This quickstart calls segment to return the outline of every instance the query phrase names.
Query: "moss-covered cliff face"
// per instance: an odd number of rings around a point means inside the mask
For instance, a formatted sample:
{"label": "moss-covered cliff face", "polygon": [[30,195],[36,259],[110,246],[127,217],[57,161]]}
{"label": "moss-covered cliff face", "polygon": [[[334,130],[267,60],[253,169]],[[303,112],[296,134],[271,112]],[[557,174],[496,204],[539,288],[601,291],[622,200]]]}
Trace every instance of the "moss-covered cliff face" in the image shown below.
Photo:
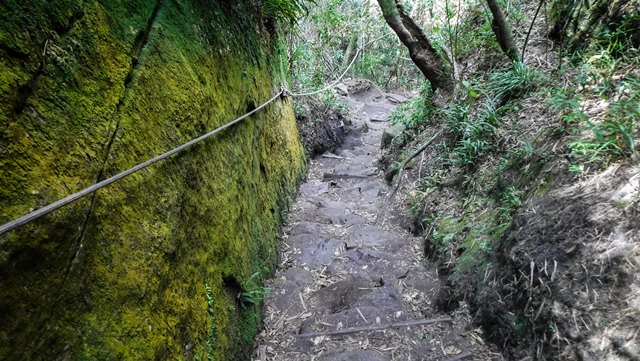
{"label": "moss-covered cliff face", "polygon": [[[300,145],[290,101],[278,100],[252,118],[199,145],[0,238],[0,359],[214,359],[242,359],[259,321],[259,311],[248,302],[239,302],[243,293],[257,287],[257,280],[274,266],[280,217],[304,167],[304,154]],[[266,33],[252,1],[176,0],[93,0],[27,1],[8,0],[0,3],[0,223],[10,220],[175,147],[242,114],[270,98],[285,80],[287,69],[277,38]]]}

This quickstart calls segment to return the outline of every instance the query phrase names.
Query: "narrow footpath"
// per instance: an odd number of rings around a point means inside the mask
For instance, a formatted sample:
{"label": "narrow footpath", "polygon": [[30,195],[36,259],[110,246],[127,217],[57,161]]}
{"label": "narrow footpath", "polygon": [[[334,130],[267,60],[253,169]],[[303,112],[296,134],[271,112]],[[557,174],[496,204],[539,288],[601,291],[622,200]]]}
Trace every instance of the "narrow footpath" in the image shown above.
{"label": "narrow footpath", "polygon": [[437,313],[432,304],[440,286],[435,268],[423,258],[423,239],[414,237],[401,227],[401,212],[393,210],[385,202],[391,190],[385,183],[377,166],[382,132],[390,123],[378,121],[387,119],[395,105],[380,90],[370,90],[347,97],[352,115],[352,129],[341,148],[311,161],[307,181],[302,185],[297,199],[291,211],[283,239],[280,269],[268,286],[273,291],[265,300],[264,329],[256,341],[254,360],[384,361],[401,360],[501,360],[500,354],[492,353],[482,339],[481,330],[472,328],[464,306],[452,314]]}

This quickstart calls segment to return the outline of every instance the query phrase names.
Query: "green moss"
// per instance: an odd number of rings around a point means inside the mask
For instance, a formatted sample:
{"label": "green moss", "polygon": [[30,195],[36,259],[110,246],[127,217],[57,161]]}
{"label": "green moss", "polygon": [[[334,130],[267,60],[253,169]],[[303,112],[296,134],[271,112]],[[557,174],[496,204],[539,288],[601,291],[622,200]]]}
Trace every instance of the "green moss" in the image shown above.
{"label": "green moss", "polygon": [[[487,287],[484,277],[486,269],[495,262],[495,256],[506,228],[500,221],[500,211],[497,204],[490,198],[478,197],[466,204],[451,204],[452,209],[450,215],[443,215],[435,221],[432,237],[435,241],[432,250],[435,254],[439,255],[438,259],[447,259],[451,264],[449,281],[460,291],[465,292],[473,291],[473,294],[466,295],[467,298],[476,299],[483,294],[482,288]],[[447,258],[452,254],[456,254],[456,258],[452,260]]]}
{"label": "green moss", "polygon": [[462,222],[468,230],[460,245],[462,252],[455,267],[453,279],[467,277],[473,274],[477,274],[479,270],[483,270],[491,260],[495,249],[502,234],[496,228],[495,220],[497,216],[498,211],[492,207],[489,200],[485,199],[484,206],[484,212],[470,212]]}
{"label": "green moss", "polygon": [[[192,359],[197,355],[212,354],[214,360],[231,359],[253,339],[259,322],[258,308],[239,309],[225,287],[224,278],[245,279],[257,271],[267,273],[275,267],[277,238],[282,214],[304,168],[304,154],[299,142],[290,101],[277,101],[243,123],[176,156],[128,178],[1,239],[0,276],[3,280],[0,309],[9,317],[0,337],[0,358],[27,359],[65,357],[81,359]],[[0,83],[9,95],[1,99],[1,116],[8,121],[0,139],[7,152],[0,155],[1,221],[9,220],[93,183],[100,172],[106,178],[187,141],[242,114],[270,98],[277,91],[287,71],[283,48],[263,39],[246,1],[230,6],[208,1],[165,1],[151,23],[155,1],[119,1],[102,4],[89,1],[82,5],[82,16],[66,34],[49,41],[47,60],[32,92],[19,112],[9,100],[21,85],[10,79]],[[210,353],[207,341],[213,328],[218,332]],[[0,60],[15,63],[15,57],[4,52]],[[211,305],[207,303],[205,283],[210,285]],[[148,22],[151,30],[145,43],[141,45]],[[45,25],[40,36],[44,40],[49,30]],[[26,64],[16,66],[28,74]],[[45,12],[45,6],[30,11]]]}

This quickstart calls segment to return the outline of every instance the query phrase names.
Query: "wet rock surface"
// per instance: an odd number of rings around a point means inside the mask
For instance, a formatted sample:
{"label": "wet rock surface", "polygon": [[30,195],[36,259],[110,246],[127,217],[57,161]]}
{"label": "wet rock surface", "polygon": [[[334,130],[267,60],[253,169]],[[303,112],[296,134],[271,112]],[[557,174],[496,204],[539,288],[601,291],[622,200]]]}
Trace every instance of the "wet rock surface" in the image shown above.
{"label": "wet rock surface", "polygon": [[[435,266],[428,263],[423,256],[423,240],[412,236],[400,226],[401,214],[386,203],[390,191],[377,167],[381,135],[389,123],[371,121],[371,119],[386,119],[396,103],[380,96],[377,91],[365,90],[344,100],[350,104],[353,127],[342,146],[333,153],[326,153],[311,161],[309,174],[292,209],[283,238],[281,268],[269,285],[272,291],[265,301],[264,316],[264,329],[257,339],[254,360],[388,361],[400,360],[501,360],[500,355],[492,352],[482,339],[481,332],[472,326],[464,305],[452,314],[439,313],[433,305],[440,288]],[[436,319],[445,321],[428,323]]]}

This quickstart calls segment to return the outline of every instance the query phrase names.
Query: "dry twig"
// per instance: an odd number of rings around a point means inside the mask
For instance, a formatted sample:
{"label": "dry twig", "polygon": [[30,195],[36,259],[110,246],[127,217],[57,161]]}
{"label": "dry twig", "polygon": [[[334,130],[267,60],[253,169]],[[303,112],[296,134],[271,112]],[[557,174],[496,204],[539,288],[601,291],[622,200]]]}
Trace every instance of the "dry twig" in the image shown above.
{"label": "dry twig", "polygon": [[391,328],[406,327],[419,325],[423,325],[447,322],[452,322],[452,318],[448,317],[442,317],[442,318],[418,320],[403,322],[380,325],[375,325],[343,329],[341,330],[301,334],[295,336],[299,338],[325,336],[350,334],[361,332],[366,332],[383,330]]}
{"label": "dry twig", "polygon": [[462,360],[466,358],[471,357],[473,354],[469,352],[465,353],[463,353],[447,359],[446,361],[457,361]]}
{"label": "dry twig", "polygon": [[438,131],[434,136],[421,146],[411,155],[402,163],[400,169],[398,173],[398,181],[393,191],[389,197],[389,201],[391,201],[397,192],[400,186],[402,179],[402,175],[407,164],[414,158],[421,153],[434,142],[437,137],[439,137],[442,131]]}

